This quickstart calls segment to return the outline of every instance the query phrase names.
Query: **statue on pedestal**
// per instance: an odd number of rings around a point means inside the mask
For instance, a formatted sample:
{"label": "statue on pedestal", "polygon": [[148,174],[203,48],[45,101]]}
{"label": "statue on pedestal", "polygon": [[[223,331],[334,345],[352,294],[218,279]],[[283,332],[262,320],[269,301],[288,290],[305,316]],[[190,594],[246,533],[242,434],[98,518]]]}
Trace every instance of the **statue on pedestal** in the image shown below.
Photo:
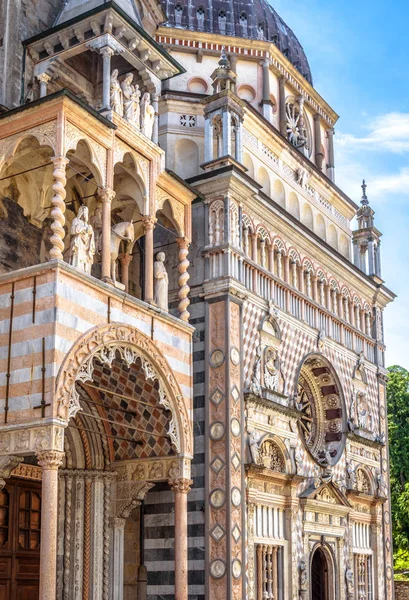
{"label": "statue on pedestal", "polygon": [[156,257],[156,260],[154,264],[154,301],[157,306],[163,310],[168,311],[168,275],[164,263],[165,259],[165,255],[163,252],[159,252]]}
{"label": "statue on pedestal", "polygon": [[98,204],[95,209],[94,213],[90,219],[90,223],[93,228],[94,232],[95,243],[96,253],[99,255],[102,249],[101,243],[102,245],[102,205]]}
{"label": "statue on pedestal", "polygon": [[76,217],[73,219],[71,227],[70,256],[70,264],[83,272],[90,274],[95,254],[95,244],[93,228],[89,222],[89,212],[87,206],[81,206]]}
{"label": "statue on pedestal", "polygon": [[110,86],[110,99],[111,109],[121,116],[123,116],[123,91],[122,93],[121,85],[118,80],[118,69],[114,69],[111,75]]}

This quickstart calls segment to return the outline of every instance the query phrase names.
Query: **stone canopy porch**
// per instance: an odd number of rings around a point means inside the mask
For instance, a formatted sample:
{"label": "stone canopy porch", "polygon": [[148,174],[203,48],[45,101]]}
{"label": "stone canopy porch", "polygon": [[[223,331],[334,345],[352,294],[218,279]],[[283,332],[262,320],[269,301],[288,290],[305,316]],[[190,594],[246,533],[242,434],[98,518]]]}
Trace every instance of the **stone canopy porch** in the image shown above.
{"label": "stone canopy porch", "polygon": [[[1,411],[0,458],[2,486],[21,461],[42,468],[42,508],[40,560],[40,598],[67,598],[87,592],[96,598],[120,598],[123,587],[123,550],[126,520],[133,514],[141,515],[140,505],[152,488],[159,483],[173,489],[175,518],[175,597],[187,599],[187,494],[190,484],[190,463],[193,451],[191,416],[192,406],[191,339],[193,328],[176,318],[60,261],[51,262],[0,276],[0,299],[2,328],[2,396],[5,400]],[[143,564],[139,564],[143,588]]]}

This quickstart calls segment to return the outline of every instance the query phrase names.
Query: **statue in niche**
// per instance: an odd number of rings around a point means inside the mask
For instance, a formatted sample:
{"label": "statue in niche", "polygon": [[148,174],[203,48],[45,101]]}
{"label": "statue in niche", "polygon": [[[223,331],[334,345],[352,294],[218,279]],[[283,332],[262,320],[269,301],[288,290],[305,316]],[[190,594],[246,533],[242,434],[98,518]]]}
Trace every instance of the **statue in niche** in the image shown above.
{"label": "statue in niche", "polygon": [[250,433],[249,440],[249,444],[251,456],[253,463],[260,466],[263,464],[260,454],[260,449],[259,442],[260,436],[255,430]]}
{"label": "statue in niche", "polygon": [[253,368],[253,372],[250,383],[249,390],[252,394],[257,395],[261,395],[261,369],[262,353],[262,349],[260,345],[256,351],[256,359]]}
{"label": "statue in niche", "polygon": [[348,600],[353,598],[354,596],[354,575],[350,564],[348,562],[346,569],[345,576],[347,588],[348,596]]}
{"label": "statue in niche", "polygon": [[140,108],[140,101],[141,93],[139,87],[139,85],[135,85],[133,91],[132,97],[133,101],[133,117],[132,122],[134,126],[138,129],[140,129],[140,117],[141,113]]}
{"label": "statue in niche", "polygon": [[118,80],[118,69],[114,69],[111,75],[110,86],[110,99],[111,109],[121,116],[123,116],[123,91],[122,93],[121,85]]}
{"label": "statue in niche", "polygon": [[364,394],[359,394],[357,400],[358,422],[358,427],[362,429],[366,429],[366,430],[370,428],[370,418],[367,406],[366,398]]}
{"label": "statue in niche", "polygon": [[354,489],[356,484],[356,467],[354,461],[350,460],[347,460],[346,463],[347,474],[347,478],[349,485],[349,489]]}
{"label": "statue in niche", "polygon": [[272,391],[278,391],[279,379],[279,360],[277,352],[275,349],[270,347],[265,349],[264,374],[264,387]]}
{"label": "statue in niche", "polygon": [[150,99],[150,95],[147,91],[142,97],[141,106],[141,129],[143,134],[150,139],[152,139],[153,129],[155,114],[154,108],[151,104]]}
{"label": "statue in niche", "polygon": [[100,254],[102,249],[102,208],[101,204],[98,204],[95,209],[94,213],[90,219],[90,223],[94,230],[95,246],[97,254]]}
{"label": "statue in niche", "polygon": [[159,252],[156,257],[156,260],[154,264],[154,301],[157,306],[163,310],[168,311],[168,275],[164,264],[165,260],[165,255],[163,252]]}
{"label": "statue in niche", "polygon": [[93,227],[89,222],[89,214],[88,207],[84,205],[79,208],[77,216],[73,219],[71,227],[70,256],[70,264],[83,272],[90,274],[95,254],[95,244]]}
{"label": "statue in niche", "polygon": [[376,472],[377,482],[378,494],[380,497],[387,498],[388,496],[388,488],[387,483],[385,477],[381,471],[378,468]]}

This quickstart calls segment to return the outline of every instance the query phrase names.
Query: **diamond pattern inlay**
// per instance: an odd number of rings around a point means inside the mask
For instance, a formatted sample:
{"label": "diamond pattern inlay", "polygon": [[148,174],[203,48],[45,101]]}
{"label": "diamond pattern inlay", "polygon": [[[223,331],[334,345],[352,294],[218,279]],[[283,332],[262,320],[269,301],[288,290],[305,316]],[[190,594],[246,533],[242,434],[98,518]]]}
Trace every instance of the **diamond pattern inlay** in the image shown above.
{"label": "diamond pattern inlay", "polygon": [[241,536],[241,532],[238,526],[236,525],[235,525],[232,531],[232,536],[236,543],[238,542]]}
{"label": "diamond pattern inlay", "polygon": [[224,396],[220,389],[216,389],[213,393],[210,398],[211,402],[216,406],[217,406],[223,401],[224,397]]}
{"label": "diamond pattern inlay", "polygon": [[218,456],[216,456],[214,460],[212,462],[210,466],[217,474],[222,470],[225,465],[225,462]]}
{"label": "diamond pattern inlay", "polygon": [[240,459],[237,453],[235,453],[232,458],[231,460],[232,464],[236,471],[239,468],[240,464]]}
{"label": "diamond pattern inlay", "polygon": [[231,392],[233,399],[236,403],[239,399],[240,397],[240,394],[238,388],[235,386],[234,386]]}
{"label": "diamond pattern inlay", "polygon": [[210,533],[210,534],[215,541],[218,542],[224,537],[225,533],[224,529],[219,525],[218,524],[214,526],[214,527]]}

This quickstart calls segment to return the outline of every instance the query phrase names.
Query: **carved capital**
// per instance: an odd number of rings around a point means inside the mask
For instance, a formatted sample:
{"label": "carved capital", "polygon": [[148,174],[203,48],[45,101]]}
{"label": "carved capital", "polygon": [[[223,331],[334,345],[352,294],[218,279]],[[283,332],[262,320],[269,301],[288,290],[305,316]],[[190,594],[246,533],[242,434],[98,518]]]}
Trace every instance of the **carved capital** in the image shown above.
{"label": "carved capital", "polygon": [[157,222],[157,219],[155,217],[147,215],[148,216],[142,216],[142,220],[145,231],[145,232],[149,230],[153,230],[156,222]]}
{"label": "carved capital", "polygon": [[188,494],[191,488],[192,483],[193,485],[193,480],[189,479],[180,478],[176,478],[176,479],[169,480],[169,484],[172,489],[175,493],[183,493]]}
{"label": "carved capital", "polygon": [[5,479],[9,478],[11,474],[11,471],[15,468],[23,461],[23,457],[10,455],[8,456],[0,456],[0,489],[3,489],[6,483]]}
{"label": "carved capital", "polygon": [[47,450],[45,451],[41,451],[37,453],[38,464],[45,470],[55,470],[59,468],[63,462],[64,454],[65,453],[51,450]]}
{"label": "carved capital", "polygon": [[114,517],[110,519],[110,524],[113,529],[124,529],[126,524],[126,518]]}
{"label": "carved capital", "polygon": [[124,266],[129,266],[133,258],[134,257],[130,254],[126,253],[123,253],[118,255],[118,257],[123,267]]}
{"label": "carved capital", "polygon": [[111,204],[116,195],[115,191],[109,188],[102,188],[98,189],[98,196],[101,202]]}
{"label": "carved capital", "polygon": [[52,78],[51,77],[51,76],[46,73],[42,73],[36,76],[37,80],[41,83],[45,83],[46,84],[50,82]]}

